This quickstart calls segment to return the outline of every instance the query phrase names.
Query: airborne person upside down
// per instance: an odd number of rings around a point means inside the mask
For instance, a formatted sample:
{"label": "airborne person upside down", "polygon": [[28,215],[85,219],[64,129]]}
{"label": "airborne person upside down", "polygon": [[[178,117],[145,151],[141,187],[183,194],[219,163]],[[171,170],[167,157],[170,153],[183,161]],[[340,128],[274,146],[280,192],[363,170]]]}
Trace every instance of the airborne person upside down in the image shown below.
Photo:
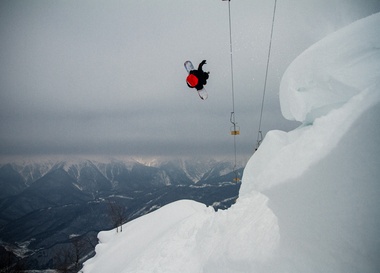
{"label": "airborne person upside down", "polygon": [[195,88],[198,90],[202,90],[204,85],[208,84],[207,83],[207,79],[209,78],[209,72],[204,72],[203,69],[202,70],[204,64],[206,64],[206,60],[203,60],[199,65],[197,70],[191,70],[186,80],[187,84],[190,88]]}

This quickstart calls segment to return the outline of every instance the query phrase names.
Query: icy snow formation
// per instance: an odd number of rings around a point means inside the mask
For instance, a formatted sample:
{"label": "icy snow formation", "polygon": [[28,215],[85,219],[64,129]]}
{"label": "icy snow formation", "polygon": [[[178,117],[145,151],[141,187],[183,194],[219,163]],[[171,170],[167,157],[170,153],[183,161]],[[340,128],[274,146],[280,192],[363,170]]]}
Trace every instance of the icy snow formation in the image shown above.
{"label": "icy snow formation", "polygon": [[[254,165],[255,183],[244,183],[261,190],[298,176],[313,164],[328,154],[352,126],[356,119],[366,110],[378,102],[380,79],[380,55],[379,14],[361,20],[329,36],[312,46],[303,53],[289,66],[282,79],[280,89],[280,98],[282,113],[286,118],[300,121],[304,124],[300,128],[289,133],[274,131],[267,134],[266,139],[258,153],[253,157],[250,165]],[[288,170],[279,172],[272,169],[284,170],[284,162]],[[266,168],[267,164],[274,167]]]}
{"label": "icy snow formation", "polygon": [[185,200],[173,203],[125,225],[121,234],[114,231],[100,232],[95,257],[86,262],[83,271],[87,273],[120,272],[206,273],[249,272],[289,272],[293,273],[322,272],[380,272],[380,179],[380,149],[378,138],[380,131],[380,38],[378,31],[380,24],[380,14],[376,14],[359,21],[329,36],[308,49],[293,62],[285,73],[281,84],[280,97],[284,117],[302,122],[302,126],[291,132],[272,131],[268,133],[258,151],[252,156],[245,169],[240,195],[236,204],[228,210],[215,212],[201,204]]}

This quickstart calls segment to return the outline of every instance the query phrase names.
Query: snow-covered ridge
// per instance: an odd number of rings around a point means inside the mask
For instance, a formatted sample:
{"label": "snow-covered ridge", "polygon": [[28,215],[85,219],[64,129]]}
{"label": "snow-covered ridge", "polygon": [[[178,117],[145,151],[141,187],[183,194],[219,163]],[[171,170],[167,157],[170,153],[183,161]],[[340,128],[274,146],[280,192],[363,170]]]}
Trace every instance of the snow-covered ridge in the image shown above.
{"label": "snow-covered ridge", "polygon": [[[28,185],[47,174],[50,171],[59,168],[64,170],[78,182],[81,178],[81,174],[83,170],[87,169],[86,174],[89,175],[90,170],[93,172],[94,180],[101,175],[111,182],[115,187],[118,182],[116,178],[126,172],[131,172],[134,167],[139,166],[144,166],[157,170],[157,180],[164,181],[163,183],[168,185],[173,182],[168,176],[168,172],[178,173],[182,171],[189,181],[196,183],[212,175],[219,176],[229,173],[233,171],[232,162],[210,159],[189,158],[183,159],[151,158],[119,157],[120,158],[94,157],[52,157],[13,158],[8,161],[3,161],[0,167],[7,164],[11,164],[12,168],[18,172],[24,179]],[[240,167],[244,167],[243,162]]]}
{"label": "snow-covered ridge", "polygon": [[[249,168],[254,169],[254,177],[245,178],[256,182],[243,184],[241,193],[249,192],[253,189],[263,190],[297,177],[328,154],[348,131],[352,125],[361,114],[380,101],[380,38],[377,27],[368,26],[380,26],[380,13],[361,20],[325,38],[312,46],[299,56],[287,69],[281,82],[280,90],[281,108],[285,117],[297,120],[303,123],[298,129],[288,133],[277,131],[272,131],[267,134],[261,148],[257,152],[257,156],[252,158],[248,164]],[[285,173],[273,171],[285,167],[289,170]]]}
{"label": "snow-covered ridge", "polygon": [[380,198],[379,170],[380,150],[378,136],[380,132],[380,41],[379,36],[380,12],[355,23],[329,36],[306,51],[289,68],[285,74],[281,86],[281,105],[285,117],[301,121],[303,126],[291,132],[272,131],[268,133],[259,149],[252,157],[245,168],[240,194],[236,204],[226,211],[214,212],[195,202],[183,201],[173,204],[125,225],[123,234],[107,231],[100,233],[96,256],[85,263],[83,273],[118,272],[122,273],[135,272],[241,273],[245,272],[260,273],[286,272],[299,273],[341,272],[348,273],[362,272],[377,273],[380,269]]}
{"label": "snow-covered ridge", "polygon": [[380,41],[379,28],[371,27],[367,25],[380,25],[378,15],[374,15],[342,29],[313,45],[293,61],[284,74],[280,87],[280,95],[281,109],[284,117],[291,120],[295,120],[305,123],[311,123],[317,118],[325,115],[334,109],[340,108],[356,95],[380,84]]}

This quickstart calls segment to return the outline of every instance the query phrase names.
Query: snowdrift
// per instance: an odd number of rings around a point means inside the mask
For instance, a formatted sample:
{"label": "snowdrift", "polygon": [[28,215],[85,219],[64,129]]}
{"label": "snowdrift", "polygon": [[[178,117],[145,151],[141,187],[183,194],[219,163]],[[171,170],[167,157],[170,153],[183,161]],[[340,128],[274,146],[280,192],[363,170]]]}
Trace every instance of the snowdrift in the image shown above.
{"label": "snowdrift", "polygon": [[246,166],[239,198],[236,204],[228,210],[215,212],[201,204],[185,200],[173,203],[157,211],[124,225],[123,232],[107,231],[99,233],[99,243],[96,248],[96,256],[86,262],[83,269],[84,273],[123,272],[187,272],[191,273],[256,272],[380,272],[380,184],[380,152],[378,137],[380,130],[380,42],[378,30],[380,23],[380,14],[376,14],[359,21],[327,37],[304,52],[290,65],[283,77],[280,90],[281,107],[284,117],[302,122],[302,126],[290,132],[272,131],[267,134],[260,148],[252,157]]}

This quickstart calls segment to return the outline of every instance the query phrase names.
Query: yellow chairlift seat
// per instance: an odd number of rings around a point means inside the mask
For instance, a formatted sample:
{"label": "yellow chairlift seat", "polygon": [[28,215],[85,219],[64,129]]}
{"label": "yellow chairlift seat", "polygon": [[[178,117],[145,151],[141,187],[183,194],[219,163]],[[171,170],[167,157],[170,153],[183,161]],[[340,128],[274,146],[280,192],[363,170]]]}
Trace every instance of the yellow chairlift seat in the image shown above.
{"label": "yellow chairlift seat", "polygon": [[232,126],[230,130],[231,135],[240,135],[240,127],[236,125],[234,126]]}

